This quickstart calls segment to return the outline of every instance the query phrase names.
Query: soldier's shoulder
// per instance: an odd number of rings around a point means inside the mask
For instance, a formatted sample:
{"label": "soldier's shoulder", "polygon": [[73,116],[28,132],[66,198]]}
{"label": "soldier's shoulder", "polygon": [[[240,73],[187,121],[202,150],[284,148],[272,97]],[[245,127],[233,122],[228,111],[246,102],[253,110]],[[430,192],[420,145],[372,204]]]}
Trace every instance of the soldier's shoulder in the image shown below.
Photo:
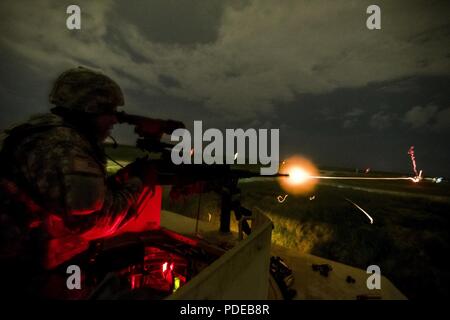
{"label": "soldier's shoulder", "polygon": [[[66,124],[61,117],[53,114],[45,114],[39,116],[30,118],[28,122],[35,130],[36,138],[44,139],[50,143],[85,144],[86,139],[82,136],[78,130],[73,127]],[[38,129],[42,127],[42,130]]]}
{"label": "soldier's shoulder", "polygon": [[84,137],[75,129],[71,127],[61,126],[57,126],[59,127],[54,127],[43,133],[40,138],[46,141],[46,143],[53,144],[65,144],[69,146],[71,145],[75,146],[82,145],[80,146],[88,145],[88,143]]}
{"label": "soldier's shoulder", "polygon": [[38,145],[39,149],[58,148],[66,146],[67,148],[76,147],[84,148],[89,146],[89,144],[85,138],[74,128],[65,124],[61,117],[50,113],[48,114],[41,114],[30,117],[26,122],[17,125],[7,131],[9,134],[14,135],[22,136],[19,143],[19,147],[22,145]]}

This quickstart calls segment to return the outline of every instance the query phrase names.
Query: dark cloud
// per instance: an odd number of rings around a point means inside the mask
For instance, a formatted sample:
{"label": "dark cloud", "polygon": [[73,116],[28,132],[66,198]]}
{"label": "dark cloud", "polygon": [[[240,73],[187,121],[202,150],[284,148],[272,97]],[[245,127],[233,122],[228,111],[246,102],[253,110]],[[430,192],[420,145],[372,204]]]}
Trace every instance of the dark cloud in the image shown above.
{"label": "dark cloud", "polygon": [[432,127],[433,131],[448,133],[450,130],[450,107],[441,110],[437,113],[435,122]]}
{"label": "dark cloud", "polygon": [[420,128],[425,126],[429,124],[430,122],[435,116],[438,110],[438,107],[434,105],[428,105],[423,107],[421,106],[415,106],[406,112],[404,119],[405,122],[410,125],[414,128]]}
{"label": "dark cloud", "polygon": [[383,130],[392,127],[393,117],[393,115],[383,112],[385,111],[380,111],[371,116],[370,121],[369,123],[370,127],[380,130]]}
{"label": "dark cloud", "polygon": [[124,34],[120,32],[117,27],[113,25],[108,25],[108,32],[104,36],[102,40],[109,44],[110,47],[117,48],[123,54],[128,56],[131,61],[137,64],[153,64],[154,62],[151,57],[147,52],[140,52],[133,47],[126,39]]}
{"label": "dark cloud", "polygon": [[222,16],[226,2],[218,0],[183,0],[182,2],[175,0],[158,0],[142,1],[132,1],[116,0],[115,7],[115,17],[122,18],[129,23],[135,25],[143,36],[149,41],[157,43],[173,45],[192,45],[209,43],[217,41]]}
{"label": "dark cloud", "polygon": [[409,42],[416,43],[422,45],[427,45],[437,40],[438,41],[447,39],[450,35],[450,23],[443,23],[437,26],[433,27],[426,27],[426,30],[417,32],[409,38]]}
{"label": "dark cloud", "polygon": [[172,77],[167,75],[159,75],[159,80],[164,86],[169,88],[173,87],[177,87],[178,88],[181,86],[179,81]]}

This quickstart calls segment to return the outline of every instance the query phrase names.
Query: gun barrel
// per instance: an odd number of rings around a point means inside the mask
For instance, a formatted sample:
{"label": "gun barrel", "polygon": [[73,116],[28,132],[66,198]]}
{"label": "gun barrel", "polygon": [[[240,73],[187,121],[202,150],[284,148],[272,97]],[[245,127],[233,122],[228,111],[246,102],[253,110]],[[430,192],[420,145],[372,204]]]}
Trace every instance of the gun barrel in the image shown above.
{"label": "gun barrel", "polygon": [[289,177],[289,174],[285,173],[278,173],[271,175],[262,175],[259,173],[254,172],[245,170],[233,169],[231,169],[231,173],[233,173],[237,176],[241,178],[247,178],[258,177],[262,178],[281,177]]}

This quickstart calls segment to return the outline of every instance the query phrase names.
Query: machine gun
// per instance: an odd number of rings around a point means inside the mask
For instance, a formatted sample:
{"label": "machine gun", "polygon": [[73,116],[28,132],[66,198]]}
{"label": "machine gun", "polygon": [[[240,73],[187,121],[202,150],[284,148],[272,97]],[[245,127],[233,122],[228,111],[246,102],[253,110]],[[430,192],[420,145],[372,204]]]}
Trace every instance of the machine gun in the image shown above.
{"label": "machine gun", "polygon": [[[171,151],[174,145],[160,141],[163,134],[170,134],[176,129],[185,127],[183,123],[178,121],[154,119],[136,115],[127,114],[123,112],[118,112],[117,116],[119,123],[127,123],[135,126],[135,131],[139,137],[136,144],[137,147],[144,151],[162,154],[159,159],[153,160],[146,158],[137,159],[132,165],[136,169],[143,168],[148,165],[154,168],[157,174],[156,183],[159,185],[171,185],[179,189],[200,182],[205,182],[205,188],[199,192],[213,191],[218,193],[221,197],[220,231],[225,232],[230,232],[230,224],[231,210],[235,213],[236,218],[239,222],[243,232],[248,235],[252,231],[246,220],[252,216],[252,212],[248,209],[242,206],[240,200],[240,190],[238,186],[239,179],[258,177],[268,177],[246,170],[234,169],[228,164],[186,164],[174,165],[170,158]],[[287,174],[277,174],[269,177],[289,176]]]}

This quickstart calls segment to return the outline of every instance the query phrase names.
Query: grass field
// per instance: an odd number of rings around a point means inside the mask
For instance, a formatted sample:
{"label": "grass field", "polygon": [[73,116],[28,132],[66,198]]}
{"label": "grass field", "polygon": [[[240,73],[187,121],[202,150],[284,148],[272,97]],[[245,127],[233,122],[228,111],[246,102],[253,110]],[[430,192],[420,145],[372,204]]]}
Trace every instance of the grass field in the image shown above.
{"label": "grass field", "polygon": [[[266,213],[274,223],[273,240],[276,244],[295,249],[299,252],[309,253],[364,269],[373,264],[379,265],[383,274],[391,280],[407,297],[411,299],[441,297],[448,297],[450,272],[446,264],[446,256],[450,248],[449,234],[450,194],[448,181],[437,185],[426,181],[416,184],[409,181],[394,182],[378,181],[327,182],[317,185],[315,190],[309,194],[297,197],[289,195],[283,203],[277,202],[277,195],[285,195],[276,181],[267,180],[263,181],[243,181],[240,185],[242,192],[242,203],[249,209]],[[193,217],[197,215],[198,195],[179,201],[169,200],[167,189],[163,198],[163,208]],[[200,220],[216,219],[219,211],[219,196],[210,193],[201,196]],[[349,198],[369,213],[374,220],[372,225],[367,217],[344,198]],[[335,172],[336,175],[350,172]],[[432,196],[439,196],[438,202]]]}

